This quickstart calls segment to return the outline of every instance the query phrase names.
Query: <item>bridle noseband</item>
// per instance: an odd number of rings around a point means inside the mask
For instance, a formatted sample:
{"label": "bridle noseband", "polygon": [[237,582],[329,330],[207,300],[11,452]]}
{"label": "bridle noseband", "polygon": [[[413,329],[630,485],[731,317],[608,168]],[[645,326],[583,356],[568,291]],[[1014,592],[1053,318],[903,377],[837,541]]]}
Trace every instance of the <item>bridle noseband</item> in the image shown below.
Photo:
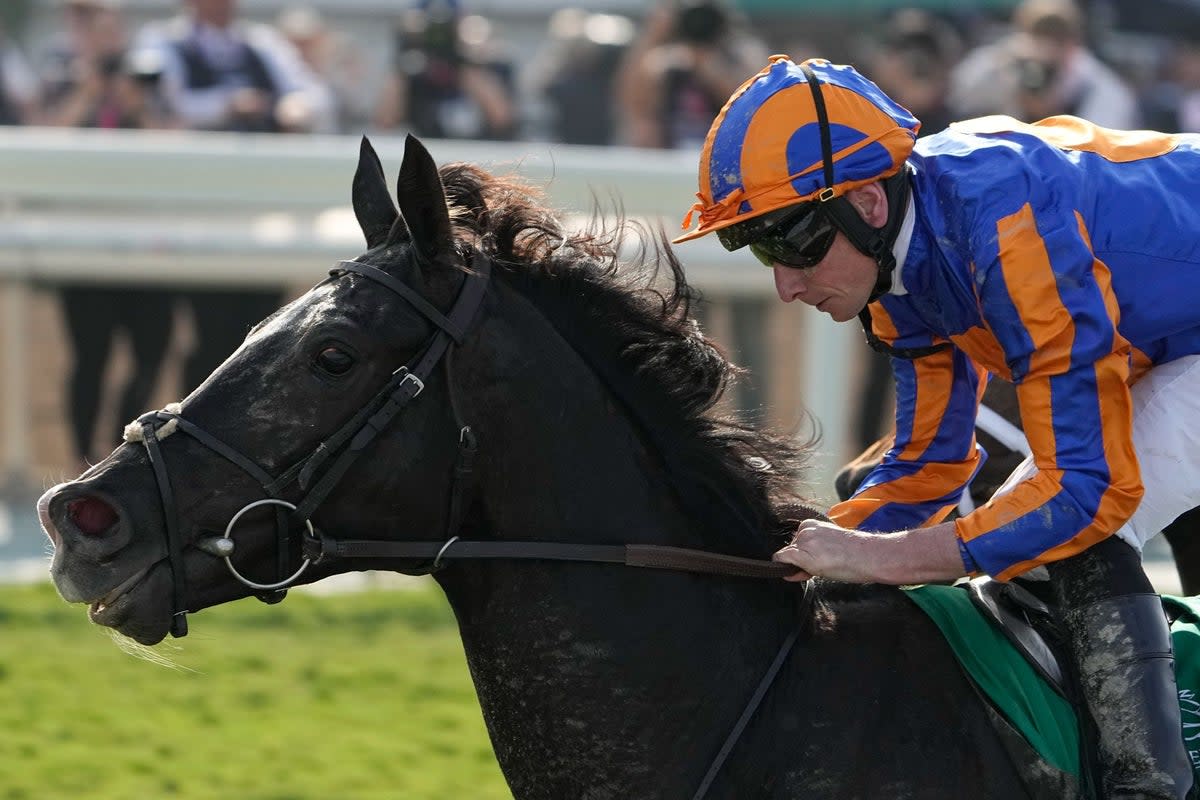
{"label": "bridle noseband", "polygon": [[[179,405],[142,415],[127,431],[127,440],[143,442],[152,467],[163,506],[167,544],[167,557],[173,578],[173,615],[171,634],[177,638],[187,635],[186,575],[183,563],[183,542],[171,483],[159,442],[176,431],[186,433],[257,480],[267,497],[246,504],[230,520],[222,537],[200,540],[196,546],[224,560],[236,580],[257,591],[272,593],[258,596],[268,602],[278,602],[286,590],[319,556],[306,556],[299,568],[288,577],[291,522],[298,521],[306,527],[307,540],[318,540],[310,518],[365,449],[407,405],[421,393],[440,362],[449,365],[448,354],[451,344],[461,344],[476,318],[490,282],[491,261],[477,254],[475,270],[466,273],[451,312],[446,316],[407,285],[377,267],[354,261],[342,261],[330,272],[331,280],[347,274],[361,275],[395,292],[436,328],[413,361],[396,369],[385,386],[343,425],[302,460],[275,477],[257,463],[183,417]],[[230,560],[234,547],[232,532],[239,519],[251,509],[267,505],[276,507],[278,580],[270,583],[253,582],[239,573]],[[458,408],[451,402],[459,429],[459,462],[455,477],[469,476],[477,445],[473,431],[458,418]],[[460,489],[454,491],[446,538],[455,536],[464,508]],[[294,483],[305,493],[295,505],[279,497],[282,490]]]}

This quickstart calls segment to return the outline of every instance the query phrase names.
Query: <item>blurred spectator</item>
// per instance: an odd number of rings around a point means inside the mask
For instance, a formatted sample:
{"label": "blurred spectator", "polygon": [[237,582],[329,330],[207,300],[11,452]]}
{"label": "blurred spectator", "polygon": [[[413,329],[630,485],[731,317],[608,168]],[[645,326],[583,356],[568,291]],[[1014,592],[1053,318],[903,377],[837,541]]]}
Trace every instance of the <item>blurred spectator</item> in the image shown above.
{"label": "blurred spectator", "polygon": [[334,128],[339,132],[363,130],[371,121],[375,98],[370,86],[367,66],[357,45],[342,32],[331,29],[318,10],[310,6],[299,6],[286,9],[279,14],[276,24],[279,30],[296,50],[309,69],[330,90],[333,107]]}
{"label": "blurred spectator", "polygon": [[1147,90],[1143,98],[1144,125],[1150,129],[1171,132],[1200,132],[1200,40],[1190,39],[1175,39],[1165,49],[1162,79]]}
{"label": "blurred spectator", "polygon": [[[169,291],[135,286],[104,286],[97,284],[61,284],[59,292],[63,316],[72,348],[73,360],[68,376],[68,408],[73,444],[80,468],[105,455],[118,444],[125,424],[147,409],[166,354],[173,320],[173,295]],[[133,366],[124,385],[116,387],[118,420],[100,422],[98,412],[113,345],[122,334],[128,340]]]}
{"label": "blurred spectator", "polygon": [[35,73],[16,43],[10,39],[2,23],[0,23],[0,125],[28,124],[34,121],[38,106],[39,94],[38,81]]}
{"label": "blurred spectator", "polygon": [[548,26],[548,43],[531,68],[531,92],[541,100],[549,111],[548,132],[551,139],[570,144],[603,145],[614,144],[617,132],[617,114],[615,92],[615,78],[623,56],[634,35],[634,24],[629,18],[612,14],[590,13],[580,8],[563,8],[551,15]]}
{"label": "blurred spectator", "polygon": [[[163,25],[147,27],[141,38],[143,49],[155,48],[163,57],[162,93],[170,106],[188,128],[242,132],[294,132],[333,131],[335,115],[332,95],[305,64],[294,47],[276,30],[267,25],[244,23],[236,19],[237,0],[184,0],[185,15]],[[283,289],[215,288],[191,288],[179,294],[192,316],[196,342],[183,367],[184,392],[193,390],[240,345],[250,327],[283,304]]]}
{"label": "blurred spectator", "polygon": [[[68,376],[68,406],[73,446],[80,466],[112,449],[118,443],[123,425],[146,409],[164,359],[172,325],[173,297],[167,290],[143,287],[112,287],[96,283],[81,282],[58,285],[59,299],[74,358]],[[64,30],[54,39],[44,61],[47,122],[67,127],[138,128],[161,122],[148,96],[153,95],[152,69],[144,63],[140,67],[125,52],[126,34],[115,0],[71,0],[64,6]],[[127,338],[132,356],[132,369],[124,385],[117,387],[119,419],[102,423],[97,416],[113,345],[121,335]]]}
{"label": "blurred spectator", "polygon": [[396,56],[394,65],[378,103],[375,123],[382,128],[406,127],[418,135],[440,138],[505,140],[513,138],[517,126],[512,65],[498,54],[491,51],[491,23],[479,15],[462,16],[456,0],[430,0],[403,14],[396,36]]}
{"label": "blurred spectator", "polygon": [[155,90],[131,74],[127,57],[128,38],[117,0],[68,0],[64,6],[64,27],[51,41],[40,62],[44,107],[40,121],[49,125],[74,127],[127,128],[155,127],[166,123],[153,113],[156,107],[146,96]]}
{"label": "blurred spectator", "polygon": [[1000,40],[971,52],[953,72],[950,105],[960,118],[1001,112],[1029,122],[1055,114],[1073,114],[1107,127],[1122,129],[1137,128],[1140,122],[1136,97],[1120,76],[1102,62],[1085,46],[1083,14],[1071,0],[1025,0],[1014,10],[1015,31]]}
{"label": "blurred spectator", "polygon": [[651,9],[641,35],[627,54],[619,78],[619,99],[626,118],[625,139],[633,146],[663,148],[700,148],[714,118],[730,94],[764,65],[768,55],[764,45],[746,32],[737,14],[723,0],[664,0]]}
{"label": "blurred spectator", "polygon": [[899,10],[888,19],[884,34],[869,58],[871,71],[885,92],[915,115],[922,123],[920,135],[927,135],[941,131],[953,120],[948,101],[951,72],[961,54],[961,43],[955,29],[945,21],[922,9],[908,8]]}
{"label": "blurred spectator", "polygon": [[140,37],[139,49],[156,48],[162,55],[162,93],[169,107],[186,128],[246,132],[333,132],[336,123],[332,93],[308,68],[294,47],[275,29],[267,25],[247,23],[237,20],[237,0],[183,0],[185,14],[167,23],[147,26]]}

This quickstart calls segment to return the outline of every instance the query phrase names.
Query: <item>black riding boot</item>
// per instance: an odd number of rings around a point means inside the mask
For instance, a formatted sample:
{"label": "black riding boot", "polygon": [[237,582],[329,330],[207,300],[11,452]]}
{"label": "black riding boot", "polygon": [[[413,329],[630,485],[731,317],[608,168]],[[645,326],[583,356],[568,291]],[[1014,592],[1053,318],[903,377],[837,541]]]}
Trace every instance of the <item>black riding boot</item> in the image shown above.
{"label": "black riding boot", "polygon": [[1181,800],[1190,796],[1194,773],[1183,740],[1169,629],[1161,603],[1142,570],[1137,552],[1114,536],[1081,554],[1049,566],[1052,587],[1061,609],[1087,709],[1097,729],[1103,779],[1102,796],[1111,800]]}

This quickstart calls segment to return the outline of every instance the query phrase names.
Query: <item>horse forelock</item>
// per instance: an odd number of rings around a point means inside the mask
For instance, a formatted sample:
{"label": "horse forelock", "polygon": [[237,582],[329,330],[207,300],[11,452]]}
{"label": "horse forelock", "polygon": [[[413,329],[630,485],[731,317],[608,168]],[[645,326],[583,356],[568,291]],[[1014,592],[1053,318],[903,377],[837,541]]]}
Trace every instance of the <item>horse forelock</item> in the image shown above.
{"label": "horse forelock", "polygon": [[698,298],[662,230],[652,231],[618,213],[605,220],[598,212],[583,230],[569,231],[560,216],[545,206],[539,191],[515,179],[495,176],[471,164],[450,164],[440,170],[457,238],[491,258],[505,281],[543,308],[566,309],[557,325],[554,314],[546,315],[562,336],[578,348],[581,337],[600,347],[632,380],[638,408],[657,415],[652,428],[670,432],[669,447],[697,481],[720,487],[740,508],[740,516],[752,522],[753,532],[711,531],[713,547],[763,555],[777,543],[772,535],[788,530],[783,506],[796,500],[796,485],[809,447],[744,423],[715,409],[728,386],[742,373],[701,330],[692,313],[692,305]]}

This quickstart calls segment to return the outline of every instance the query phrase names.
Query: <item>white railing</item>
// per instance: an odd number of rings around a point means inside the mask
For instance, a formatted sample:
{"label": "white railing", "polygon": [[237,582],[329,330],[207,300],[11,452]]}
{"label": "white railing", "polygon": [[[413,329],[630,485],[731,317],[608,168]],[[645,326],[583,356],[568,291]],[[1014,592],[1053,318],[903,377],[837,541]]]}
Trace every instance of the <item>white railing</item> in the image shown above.
{"label": "white railing", "polygon": [[[29,462],[28,322],[26,312],[29,286],[68,280],[181,284],[301,284],[318,281],[331,262],[358,254],[363,243],[349,206],[350,183],[357,159],[358,137],[302,137],[60,129],[0,128],[0,280],[4,281],[2,334],[5,373],[4,465],[11,480],[19,479]],[[695,153],[542,144],[430,141],[425,143],[439,162],[470,161],[494,171],[515,174],[543,189],[551,206],[580,216],[619,205],[627,215],[663,224],[673,234],[695,193]],[[813,482],[827,487],[827,470],[845,456],[849,377],[860,354],[858,331],[776,303],[762,327],[769,359],[759,367],[790,378],[772,397],[800,399],[821,423],[828,452],[817,464]],[[741,254],[727,254],[711,236],[678,249],[691,281],[703,290],[718,312],[725,297],[773,297],[771,275]],[[402,136],[372,136],[388,175],[397,173],[405,146]],[[790,360],[802,363],[799,371],[783,368]]]}

